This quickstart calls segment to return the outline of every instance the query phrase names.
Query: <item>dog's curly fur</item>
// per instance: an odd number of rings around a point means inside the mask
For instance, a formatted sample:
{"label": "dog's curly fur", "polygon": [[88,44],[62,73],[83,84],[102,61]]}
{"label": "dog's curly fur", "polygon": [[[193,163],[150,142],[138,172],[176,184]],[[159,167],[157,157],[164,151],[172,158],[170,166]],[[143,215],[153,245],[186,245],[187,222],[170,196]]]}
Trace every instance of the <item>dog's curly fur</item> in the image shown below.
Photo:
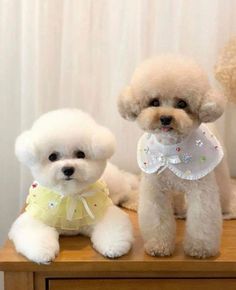
{"label": "dog's curly fur", "polygon": [[[124,119],[135,120],[144,131],[157,134],[167,146],[170,142],[167,136],[171,137],[171,144],[179,143],[203,122],[213,122],[223,114],[225,99],[219,92],[211,88],[206,74],[195,62],[190,59],[179,56],[166,55],[144,61],[135,71],[129,86],[124,89],[119,98],[118,103],[119,110]],[[214,172],[199,180],[191,181],[180,179],[167,169],[159,175],[153,174],[143,174],[140,187],[139,218],[140,227],[145,243],[145,249],[148,254],[155,256],[164,256],[173,254],[175,246],[175,221],[173,213],[171,191],[185,192],[188,206],[187,211],[186,234],[184,244],[185,254],[195,257],[202,258],[216,255],[219,251],[222,219],[219,194]],[[170,126],[163,126],[159,118],[164,115],[173,117]],[[179,107],[179,102],[186,102],[186,108]]]}
{"label": "dog's curly fur", "polygon": [[[76,109],[63,109],[50,112],[40,117],[33,125],[31,129],[21,134],[17,139],[15,148],[16,154],[19,160],[30,168],[33,176],[41,185],[66,195],[72,194],[76,195],[82,190],[99,179],[105,169],[107,160],[114,152],[115,141],[114,137],[109,130],[97,124],[88,114]],[[47,263],[54,259],[59,250],[59,245],[58,238],[59,234],[83,234],[90,237],[95,249],[105,256],[112,258],[118,257],[127,253],[131,247],[132,241],[132,227],[127,214],[114,205],[109,206],[102,219],[98,220],[95,224],[81,227],[79,231],[63,231],[49,226],[33,217],[27,212],[22,213],[13,224],[9,233],[9,237],[14,243],[17,251],[21,253],[31,260],[38,263]],[[129,189],[128,181],[117,175],[118,169],[110,165],[109,177],[114,173],[113,180],[123,182],[123,188]],[[64,166],[73,166],[74,172],[69,181],[63,173]],[[85,158],[81,159],[75,158],[75,152],[79,149],[85,153]],[[49,157],[52,152],[57,152],[59,158],[54,162],[49,161]]]}

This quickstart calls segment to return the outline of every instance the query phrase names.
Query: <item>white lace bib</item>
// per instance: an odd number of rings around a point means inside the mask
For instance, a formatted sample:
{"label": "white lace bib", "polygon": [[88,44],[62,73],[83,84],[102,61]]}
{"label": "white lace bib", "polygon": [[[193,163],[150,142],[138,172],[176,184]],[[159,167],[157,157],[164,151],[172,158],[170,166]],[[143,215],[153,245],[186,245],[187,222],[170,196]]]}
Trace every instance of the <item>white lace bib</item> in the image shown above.
{"label": "white lace bib", "polygon": [[139,140],[137,151],[137,158],[139,166],[143,172],[150,174],[155,173],[159,174],[168,167],[175,175],[183,179],[194,180],[200,179],[212,171],[219,164],[223,157],[223,151],[219,142],[206,126],[202,125],[196,130],[181,143],[173,145],[164,145],[159,142],[154,134],[144,133]]}

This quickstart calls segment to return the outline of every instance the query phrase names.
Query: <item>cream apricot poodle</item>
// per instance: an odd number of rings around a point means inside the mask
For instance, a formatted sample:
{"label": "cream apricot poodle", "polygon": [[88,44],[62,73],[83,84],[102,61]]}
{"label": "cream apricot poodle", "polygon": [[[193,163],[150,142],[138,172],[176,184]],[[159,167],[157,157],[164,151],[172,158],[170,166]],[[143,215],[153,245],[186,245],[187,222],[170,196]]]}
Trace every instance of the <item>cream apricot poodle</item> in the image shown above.
{"label": "cream apricot poodle", "polygon": [[228,176],[223,159],[223,151],[219,142],[209,129],[201,123],[213,122],[221,116],[224,110],[225,97],[210,86],[207,75],[193,60],[184,57],[169,55],[165,55],[144,61],[135,71],[129,86],[124,89],[119,98],[118,104],[121,115],[127,120],[136,120],[141,129],[145,131],[138,144],[137,156],[139,165],[142,171],[142,178],[140,188],[139,207],[138,211],[140,228],[145,244],[145,251],[152,256],[167,256],[173,254],[175,247],[175,221],[172,204],[173,198],[173,192],[184,192],[187,203],[187,211],[186,232],[184,240],[184,250],[187,255],[199,258],[205,258],[219,254],[222,224],[221,209],[225,214],[230,214],[231,191],[223,188],[220,195],[216,180],[215,169],[217,168],[219,176]]}

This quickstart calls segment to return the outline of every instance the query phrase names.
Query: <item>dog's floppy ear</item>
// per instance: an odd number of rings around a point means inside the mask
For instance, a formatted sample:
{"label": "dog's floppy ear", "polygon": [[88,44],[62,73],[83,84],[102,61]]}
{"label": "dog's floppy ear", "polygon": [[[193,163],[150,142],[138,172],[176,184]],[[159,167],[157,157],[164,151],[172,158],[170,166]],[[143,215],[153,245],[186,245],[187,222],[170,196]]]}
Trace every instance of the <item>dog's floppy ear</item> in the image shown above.
{"label": "dog's floppy ear", "polygon": [[114,135],[106,128],[101,126],[100,125],[97,131],[96,129],[96,132],[92,138],[92,147],[93,155],[95,159],[107,159],[111,157],[114,153],[115,151],[115,147],[116,143]]}
{"label": "dog's floppy ear", "polygon": [[201,122],[212,122],[216,120],[223,114],[226,102],[226,99],[220,92],[216,91],[218,90],[210,89],[203,98],[202,101],[199,112],[199,118]]}
{"label": "dog's floppy ear", "polygon": [[30,131],[26,131],[21,134],[21,135],[17,137],[15,144],[15,153],[19,161],[24,164],[30,167],[31,166],[36,162],[36,152],[35,147],[33,143],[33,140],[32,135]]}
{"label": "dog's floppy ear", "polygon": [[135,102],[132,90],[133,89],[129,86],[128,86],[124,88],[120,95],[118,99],[118,108],[120,113],[122,117],[128,120],[135,120],[138,115],[139,109],[136,103]]}

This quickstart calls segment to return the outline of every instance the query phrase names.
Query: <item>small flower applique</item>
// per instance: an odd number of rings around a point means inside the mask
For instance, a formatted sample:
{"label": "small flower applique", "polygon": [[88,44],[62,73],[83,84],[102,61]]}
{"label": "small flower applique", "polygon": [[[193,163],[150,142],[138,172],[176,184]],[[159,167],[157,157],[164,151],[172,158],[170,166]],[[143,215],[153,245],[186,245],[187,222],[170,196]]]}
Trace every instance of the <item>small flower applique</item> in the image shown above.
{"label": "small flower applique", "polygon": [[182,161],[187,164],[188,163],[192,161],[192,155],[188,154],[189,153],[184,153],[182,156]]}
{"label": "small flower applique", "polygon": [[38,185],[37,181],[36,183],[35,181],[32,185],[32,188],[36,188]]}
{"label": "small flower applique", "polygon": [[186,170],[184,173],[185,176],[187,176],[191,175],[192,171],[191,173],[191,170]]}
{"label": "small flower applique", "polygon": [[176,151],[179,152],[181,151],[181,148],[180,147],[176,147]]}
{"label": "small flower applique", "polygon": [[150,152],[148,145],[145,149],[144,147],[144,152],[147,154],[151,153]]}
{"label": "small flower applique", "polygon": [[57,202],[55,201],[49,201],[48,204],[48,208],[50,208],[51,209],[56,207],[57,206]]}
{"label": "small flower applique", "polygon": [[199,140],[196,140],[196,146],[201,147],[203,146],[203,143],[201,139],[197,139]]}
{"label": "small flower applique", "polygon": [[202,155],[204,156],[200,156],[200,162],[203,163],[207,160],[206,156]]}
{"label": "small flower applique", "polygon": [[158,156],[156,155],[152,155],[151,157],[151,161],[154,163],[156,163],[156,162],[158,158]]}

